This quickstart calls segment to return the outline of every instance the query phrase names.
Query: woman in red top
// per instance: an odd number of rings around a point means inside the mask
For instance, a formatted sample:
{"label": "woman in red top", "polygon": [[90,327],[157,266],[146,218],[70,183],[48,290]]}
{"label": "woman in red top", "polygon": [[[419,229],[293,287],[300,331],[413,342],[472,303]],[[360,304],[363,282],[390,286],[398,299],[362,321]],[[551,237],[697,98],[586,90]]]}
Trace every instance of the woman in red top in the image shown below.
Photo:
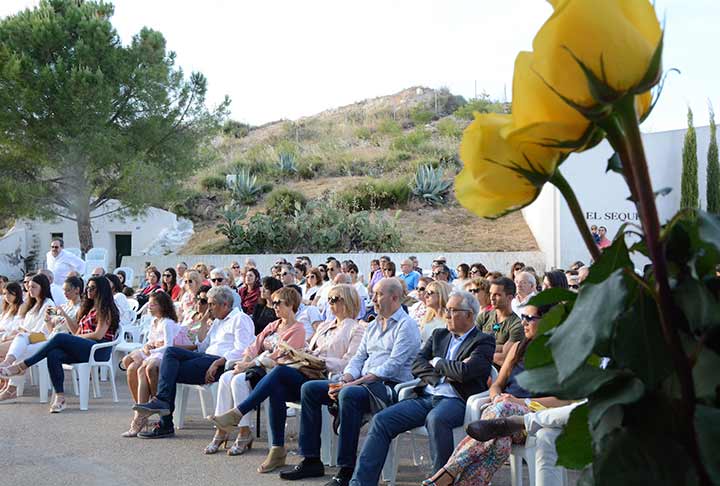
{"label": "woman in red top", "polygon": [[244,285],[237,290],[241,298],[241,305],[244,312],[250,316],[252,316],[256,305],[260,296],[261,286],[261,282],[260,275],[257,269],[253,268],[247,268],[244,279]]}
{"label": "woman in red top", "polygon": [[182,291],[181,287],[177,283],[177,274],[174,268],[170,267],[165,269],[162,275],[162,287],[163,291],[170,295],[173,302],[177,302],[182,295]]}
{"label": "woman in red top", "polygon": [[[51,381],[55,392],[55,397],[50,409],[50,413],[59,413],[65,409],[63,364],[83,363],[89,361],[92,345],[113,340],[119,324],[119,312],[115,304],[109,281],[103,277],[91,277],[86,286],[86,297],[82,304],[75,321],[67,320],[72,334],[58,334],[48,341],[47,345],[30,358],[8,367],[0,368],[0,376],[7,377],[22,374],[29,367],[46,358]],[[107,361],[113,348],[109,347],[95,352],[95,359]]]}

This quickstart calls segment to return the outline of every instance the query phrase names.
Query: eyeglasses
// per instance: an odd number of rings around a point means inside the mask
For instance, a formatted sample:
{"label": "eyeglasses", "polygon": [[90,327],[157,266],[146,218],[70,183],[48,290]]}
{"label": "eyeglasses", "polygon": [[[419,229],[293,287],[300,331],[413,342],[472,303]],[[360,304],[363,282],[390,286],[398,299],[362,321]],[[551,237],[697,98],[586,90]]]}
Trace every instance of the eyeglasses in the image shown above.
{"label": "eyeglasses", "polygon": [[425,292],[427,296],[437,295],[438,293],[435,291],[430,290]]}
{"label": "eyeglasses", "polygon": [[523,314],[522,313],[520,317],[524,324],[525,323],[529,324],[532,323],[534,321],[538,320],[542,317],[538,316],[532,316]]}
{"label": "eyeglasses", "polygon": [[173,276],[170,274],[163,274],[163,277],[166,278],[170,278]]}
{"label": "eyeglasses", "polygon": [[51,246],[51,249],[58,249],[61,247],[59,246]]}
{"label": "eyeglasses", "polygon": [[432,275],[434,277],[436,277],[440,275],[443,275],[447,272],[433,272]]}
{"label": "eyeglasses", "polygon": [[471,274],[477,274],[481,272],[479,270],[475,268],[470,271]]}
{"label": "eyeglasses", "polygon": [[281,300],[273,300],[272,303],[272,307],[274,308],[279,306],[284,302]]}
{"label": "eyeglasses", "polygon": [[417,287],[417,291],[420,292],[424,292],[426,291],[426,287]]}
{"label": "eyeglasses", "polygon": [[482,291],[482,289],[478,288],[471,288],[467,290],[471,293],[476,294]]}
{"label": "eyeglasses", "polygon": [[199,298],[198,301],[199,304],[204,305],[208,304],[208,299],[206,298]]}
{"label": "eyeglasses", "polygon": [[331,304],[335,304],[340,301],[343,300],[342,297],[338,296],[332,296],[328,298],[328,302]]}
{"label": "eyeglasses", "polygon": [[446,311],[450,314],[454,314],[460,312],[464,312],[471,311],[470,309],[460,308],[447,308],[446,306]]}
{"label": "eyeglasses", "polygon": [[86,289],[86,290],[89,294],[90,291],[96,291],[97,289],[97,287],[95,286],[88,286]]}
{"label": "eyeglasses", "polygon": [[569,288],[572,289],[579,289],[579,285],[575,284],[571,284],[570,286],[569,284]]}
{"label": "eyeglasses", "polygon": [[237,265],[235,265],[230,268],[234,269],[238,269],[241,267]]}
{"label": "eyeglasses", "polygon": [[284,276],[286,276],[290,274],[287,272],[283,272],[279,275]]}
{"label": "eyeglasses", "polygon": [[224,280],[224,278],[214,278],[210,279],[212,281],[210,282],[220,283],[218,282],[223,282]]}

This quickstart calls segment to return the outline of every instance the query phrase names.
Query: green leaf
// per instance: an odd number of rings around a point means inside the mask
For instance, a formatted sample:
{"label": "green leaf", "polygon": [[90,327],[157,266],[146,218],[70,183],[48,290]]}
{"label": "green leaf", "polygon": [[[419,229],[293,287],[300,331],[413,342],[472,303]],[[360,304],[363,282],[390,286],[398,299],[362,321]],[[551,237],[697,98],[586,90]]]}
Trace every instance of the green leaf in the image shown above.
{"label": "green leaf", "polygon": [[564,381],[581,366],[594,350],[601,355],[607,355],[615,321],[623,311],[626,298],[629,293],[622,268],[614,271],[607,280],[597,284],[584,284],[580,290],[576,301],[570,314],[563,324],[556,329],[549,343],[551,347],[554,360],[558,367],[560,381]]}
{"label": "green leaf", "polygon": [[543,316],[538,325],[537,334],[542,335],[555,328],[562,323],[570,312],[572,308],[571,304],[567,303],[568,304],[560,304],[556,305]]}
{"label": "green leaf", "polygon": [[595,484],[613,486],[617,485],[630,486],[673,486],[693,484],[695,478],[687,476],[690,467],[689,459],[682,445],[676,442],[670,437],[662,434],[662,424],[658,424],[658,431],[656,435],[644,434],[637,430],[626,428],[614,431],[604,442],[594,455],[593,468]]}
{"label": "green leaf", "polygon": [[592,448],[592,440],[588,425],[588,420],[589,408],[587,404],[583,404],[576,407],[571,411],[569,419],[562,432],[558,437],[556,441],[556,449],[558,454],[557,465],[576,470],[582,469],[592,462],[593,453]]}
{"label": "green leaf", "polygon": [[593,443],[596,448],[600,448],[608,435],[622,426],[624,415],[624,410],[622,406],[618,405],[613,405],[607,409],[605,413],[594,427],[591,426],[591,433],[593,437]]}
{"label": "green leaf", "polygon": [[549,336],[542,335],[535,338],[528,346],[524,358],[524,364],[526,369],[530,369],[539,368],[553,363],[552,353],[549,347],[547,347],[547,343],[549,340]]}
{"label": "green leaf", "polygon": [[530,299],[527,305],[536,306],[542,306],[554,304],[567,301],[569,302],[573,302],[577,299],[577,294],[567,289],[557,288],[553,288],[544,290]]}
{"label": "green leaf", "polygon": [[607,168],[606,169],[606,173],[612,171],[622,175],[624,175],[622,165],[622,161],[616,151],[608,160]]}
{"label": "green leaf", "polygon": [[624,405],[636,402],[641,399],[645,391],[645,387],[641,381],[634,377],[628,375],[624,375],[605,385],[589,396],[589,414],[590,424],[594,429],[598,426],[601,420],[610,408],[617,405]]}
{"label": "green leaf", "polygon": [[716,215],[711,214],[704,211],[698,210],[696,212],[699,236],[702,241],[712,245],[718,253],[720,251],[720,218]]}
{"label": "green leaf", "polygon": [[648,68],[644,76],[638,84],[633,89],[633,94],[640,94],[649,90],[660,81],[662,74],[662,57],[664,42],[664,31],[649,63]]}
{"label": "green leaf", "polygon": [[718,454],[718,446],[720,443],[720,409],[701,405],[697,405],[695,411],[695,428],[697,432],[698,440],[700,448],[700,454],[706,469],[711,477],[716,481],[720,479],[720,454]]}
{"label": "green leaf", "polygon": [[673,290],[674,299],[683,311],[692,331],[697,332],[701,332],[707,329],[720,326],[720,303],[701,281],[690,278],[685,280]]}
{"label": "green leaf", "polygon": [[614,361],[614,367],[621,369],[630,369],[650,388],[654,387],[665,379],[673,371],[673,365],[662,334],[659,317],[655,301],[643,292],[639,297],[618,320],[615,327],[615,334],[612,341],[610,355]]}
{"label": "green leaf", "polygon": [[711,403],[718,400],[718,396],[720,388],[720,355],[713,351],[707,347],[703,346],[692,369],[693,380],[695,385],[695,392],[698,399]]}
{"label": "green leaf", "polygon": [[520,386],[538,396],[555,396],[561,399],[574,400],[583,399],[589,396],[602,386],[628,373],[618,370],[604,370],[585,364],[564,382],[560,383],[555,365],[551,365],[525,371],[518,375],[517,379]]}
{"label": "green leaf", "polygon": [[634,266],[629,256],[628,250],[623,237],[615,239],[611,245],[603,251],[600,258],[590,268],[589,275],[583,283],[585,285],[591,283],[597,284],[605,280],[614,272],[620,268],[626,268],[633,269]]}
{"label": "green leaf", "polygon": [[[596,102],[601,105],[615,101],[620,97],[620,93],[607,84],[605,80],[598,77],[592,69],[588,66],[567,47],[564,48],[571,56],[579,66],[585,75],[586,80],[591,95]],[[604,78],[604,61],[601,54],[600,60],[602,75]]]}

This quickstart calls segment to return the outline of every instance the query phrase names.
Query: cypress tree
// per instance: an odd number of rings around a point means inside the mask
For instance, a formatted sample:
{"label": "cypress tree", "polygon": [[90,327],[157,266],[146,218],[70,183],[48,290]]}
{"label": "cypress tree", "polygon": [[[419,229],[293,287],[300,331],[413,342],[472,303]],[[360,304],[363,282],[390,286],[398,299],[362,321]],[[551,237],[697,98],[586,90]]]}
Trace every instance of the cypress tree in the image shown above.
{"label": "cypress tree", "polygon": [[710,110],[710,144],[708,150],[707,179],[706,195],[707,205],[707,211],[711,213],[720,215],[720,164],[718,158],[717,130],[714,118],[714,112],[711,105]]}
{"label": "cypress tree", "polygon": [[698,172],[697,149],[696,132],[693,123],[693,117],[692,110],[688,107],[688,130],[686,131],[682,154],[681,198],[680,208],[698,209],[699,205]]}

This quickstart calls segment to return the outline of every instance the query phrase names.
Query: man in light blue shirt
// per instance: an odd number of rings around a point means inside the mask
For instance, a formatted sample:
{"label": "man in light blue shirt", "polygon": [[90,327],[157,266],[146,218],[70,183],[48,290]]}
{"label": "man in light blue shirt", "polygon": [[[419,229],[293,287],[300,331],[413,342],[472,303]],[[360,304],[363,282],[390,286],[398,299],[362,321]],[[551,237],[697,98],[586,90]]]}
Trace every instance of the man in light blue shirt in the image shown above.
{"label": "man in light blue shirt", "polygon": [[331,393],[329,380],[310,381],[304,384],[301,390],[301,416],[299,446],[304,460],[292,470],[280,474],[281,479],[294,480],[324,476],[324,466],[320,460],[321,432],[322,421],[321,412],[322,405],[338,404],[340,425],[337,459],[341,471],[325,486],[347,486],[354,470],[362,418],[365,414],[376,412],[379,407],[378,401],[390,405],[392,397],[388,386],[412,379],[411,366],[420,349],[421,339],[417,323],[402,310],[401,303],[403,291],[401,282],[394,278],[385,278],[377,283],[373,297],[373,303],[378,316],[376,320],[370,323],[356,353],[346,367],[340,383],[334,384]]}
{"label": "man in light blue shirt", "polygon": [[409,259],[404,259],[400,265],[401,271],[397,278],[404,280],[406,284],[409,291],[415,290],[417,286],[420,276],[420,274],[413,269],[413,262]]}

